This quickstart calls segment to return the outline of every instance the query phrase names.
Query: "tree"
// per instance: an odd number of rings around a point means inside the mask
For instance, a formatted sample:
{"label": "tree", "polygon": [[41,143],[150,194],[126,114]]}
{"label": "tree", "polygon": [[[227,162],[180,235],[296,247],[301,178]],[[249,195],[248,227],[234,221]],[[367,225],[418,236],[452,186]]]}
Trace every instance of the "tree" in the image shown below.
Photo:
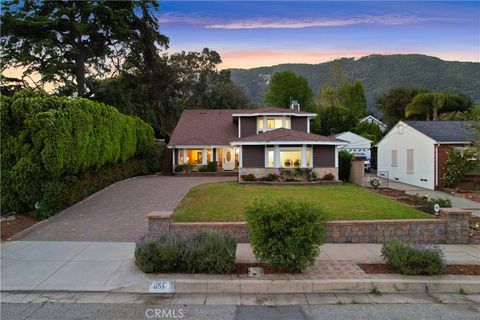
{"label": "tree", "polygon": [[265,95],[265,101],[267,105],[284,108],[289,108],[291,100],[297,100],[301,106],[309,108],[312,104],[313,93],[306,79],[302,76],[298,76],[291,71],[275,72],[271,79]]}
{"label": "tree", "polygon": [[408,117],[417,116],[424,117],[428,120],[439,120],[439,113],[444,113],[456,111],[464,111],[469,109],[472,105],[471,99],[463,95],[455,95],[444,92],[430,92],[428,93],[421,93],[415,96],[405,109],[405,116]]}
{"label": "tree", "polygon": [[334,106],[321,108],[317,116],[312,124],[312,132],[323,135],[329,135],[342,132],[351,130],[358,122],[358,120],[352,112],[347,108],[341,105]]}
{"label": "tree", "polygon": [[77,1],[66,1],[16,0],[14,1],[2,1],[2,36],[1,40],[4,68],[24,68],[23,77],[40,76],[40,85],[50,82],[63,87],[61,92],[86,97],[92,95],[93,79],[110,73],[126,60],[129,55],[139,55],[138,50],[150,45],[150,48],[168,45],[168,38],[158,33],[158,22],[155,15],[159,3],[153,1],[103,1],[99,0]]}
{"label": "tree", "polygon": [[202,52],[182,52],[169,55],[158,56],[150,62],[151,66],[147,68],[133,67],[124,71],[118,76],[100,82],[95,94],[95,99],[117,107],[124,113],[139,116],[154,127],[156,137],[168,137],[173,130],[180,115],[184,109],[199,108],[213,108],[217,109],[236,108],[247,108],[251,106],[250,101],[239,87],[232,83],[229,70],[218,70],[217,65],[222,62],[217,52],[205,48]]}
{"label": "tree", "polygon": [[352,84],[346,83],[342,85],[338,91],[338,94],[340,99],[340,103],[347,107],[347,108],[351,110],[355,117],[359,118],[365,115],[367,106],[367,103],[363,86],[361,82],[357,80]]}
{"label": "tree", "polygon": [[418,88],[400,87],[393,87],[385,94],[377,100],[377,108],[382,114],[382,120],[390,127],[396,124],[400,120],[405,118],[405,110],[406,106],[410,103],[417,94],[422,93],[427,91]]}
{"label": "tree", "polygon": [[356,126],[353,131],[361,136],[371,140],[374,145],[378,143],[381,139],[383,137],[383,133],[379,127],[376,124],[367,122],[368,121],[362,121],[364,122],[359,122]]}

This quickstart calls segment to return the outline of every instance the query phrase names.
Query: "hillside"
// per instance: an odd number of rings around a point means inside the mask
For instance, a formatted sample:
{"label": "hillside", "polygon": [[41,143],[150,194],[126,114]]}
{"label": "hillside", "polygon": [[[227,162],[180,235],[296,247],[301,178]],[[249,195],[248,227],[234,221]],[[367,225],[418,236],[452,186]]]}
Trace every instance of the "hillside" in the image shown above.
{"label": "hillside", "polygon": [[[445,61],[438,58],[422,55],[411,54],[407,55],[372,55],[358,59],[348,58],[341,58],[345,74],[352,80],[361,80],[365,89],[369,110],[376,112],[375,107],[375,100],[394,86],[416,86],[434,90],[450,90],[463,92],[468,95],[475,101],[480,101],[480,63],[449,61]],[[242,87],[250,97],[258,104],[262,104],[264,91],[272,74],[278,71],[291,70],[307,79],[315,95],[323,84],[330,82],[331,62],[316,64],[286,64],[248,69],[231,69],[233,81]]]}

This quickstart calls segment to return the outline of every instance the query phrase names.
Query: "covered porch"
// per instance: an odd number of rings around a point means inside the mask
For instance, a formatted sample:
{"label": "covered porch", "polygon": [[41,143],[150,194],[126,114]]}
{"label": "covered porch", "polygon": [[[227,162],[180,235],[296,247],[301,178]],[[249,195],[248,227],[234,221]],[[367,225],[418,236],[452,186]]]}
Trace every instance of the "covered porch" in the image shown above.
{"label": "covered porch", "polygon": [[234,146],[179,146],[172,149],[172,162],[174,171],[177,166],[189,166],[193,171],[197,171],[206,166],[212,166],[214,161],[216,164],[216,171],[221,172],[237,172],[239,167],[240,149]]}

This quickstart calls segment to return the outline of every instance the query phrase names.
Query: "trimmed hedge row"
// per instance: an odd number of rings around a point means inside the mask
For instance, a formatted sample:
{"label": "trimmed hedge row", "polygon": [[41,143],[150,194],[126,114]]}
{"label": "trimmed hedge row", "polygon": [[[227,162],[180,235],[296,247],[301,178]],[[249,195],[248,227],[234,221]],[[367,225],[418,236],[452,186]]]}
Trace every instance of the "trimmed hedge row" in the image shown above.
{"label": "trimmed hedge row", "polygon": [[[50,195],[62,193],[72,180],[84,176],[87,171],[91,172],[116,165],[125,163],[130,159],[146,159],[153,154],[154,142],[153,128],[138,118],[121,114],[116,108],[86,99],[80,98],[72,99],[50,95],[44,92],[27,90],[15,93],[12,97],[1,96],[1,132],[2,136],[1,155],[2,193],[1,206],[4,211],[23,211],[32,210],[37,202],[43,202],[43,209],[49,201],[44,200]],[[48,212],[40,215],[46,217],[59,209],[54,206],[48,208]],[[136,172],[148,173],[147,170],[137,169]],[[59,207],[64,206],[57,203]]]}

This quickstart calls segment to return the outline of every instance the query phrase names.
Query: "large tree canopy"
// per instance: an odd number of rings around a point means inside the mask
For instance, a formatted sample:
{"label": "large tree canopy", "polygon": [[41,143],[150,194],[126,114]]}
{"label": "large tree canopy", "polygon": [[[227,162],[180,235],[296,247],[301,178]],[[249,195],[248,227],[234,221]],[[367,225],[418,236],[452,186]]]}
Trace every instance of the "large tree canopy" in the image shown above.
{"label": "large tree canopy", "polygon": [[400,87],[393,87],[384,95],[377,100],[377,106],[378,110],[382,113],[382,120],[390,127],[397,123],[400,119],[405,119],[405,110],[406,106],[410,103],[417,94],[422,93],[427,91],[418,88]]}
{"label": "large tree canopy", "polygon": [[231,81],[229,70],[218,70],[217,67],[221,60],[217,52],[205,48],[200,52],[182,52],[169,55],[158,56],[148,68],[132,68],[123,72],[117,77],[101,81],[95,93],[95,99],[115,106],[125,113],[139,116],[153,126],[157,136],[166,137],[172,132],[181,113],[184,109],[199,108],[216,109],[239,108],[247,108],[252,105],[242,90]]}
{"label": "large tree canopy", "polygon": [[411,102],[405,107],[405,116],[408,117],[417,116],[429,120],[438,120],[441,113],[445,113],[457,111],[465,111],[472,107],[472,101],[466,95],[456,95],[445,92],[428,92],[426,93],[421,93],[415,96]]}
{"label": "large tree canopy", "polygon": [[[154,16],[159,4],[155,1],[105,1],[99,0],[69,1],[14,0],[16,1],[2,1],[2,36],[1,40],[3,64],[2,68],[22,68],[24,76],[40,75],[40,84],[51,82],[62,87],[63,93],[76,94],[83,97],[91,95],[94,78],[111,74],[113,69],[123,64],[126,60],[135,61],[152,59],[157,46],[166,46],[169,40],[158,32],[158,22]],[[145,56],[148,51],[152,56]]]}
{"label": "large tree canopy", "polygon": [[297,100],[304,109],[308,109],[312,107],[313,97],[312,91],[306,79],[302,76],[298,76],[291,71],[284,71],[282,72],[276,72],[272,77],[266,92],[265,93],[265,101],[267,105],[276,107],[287,108],[290,106],[291,100]]}

